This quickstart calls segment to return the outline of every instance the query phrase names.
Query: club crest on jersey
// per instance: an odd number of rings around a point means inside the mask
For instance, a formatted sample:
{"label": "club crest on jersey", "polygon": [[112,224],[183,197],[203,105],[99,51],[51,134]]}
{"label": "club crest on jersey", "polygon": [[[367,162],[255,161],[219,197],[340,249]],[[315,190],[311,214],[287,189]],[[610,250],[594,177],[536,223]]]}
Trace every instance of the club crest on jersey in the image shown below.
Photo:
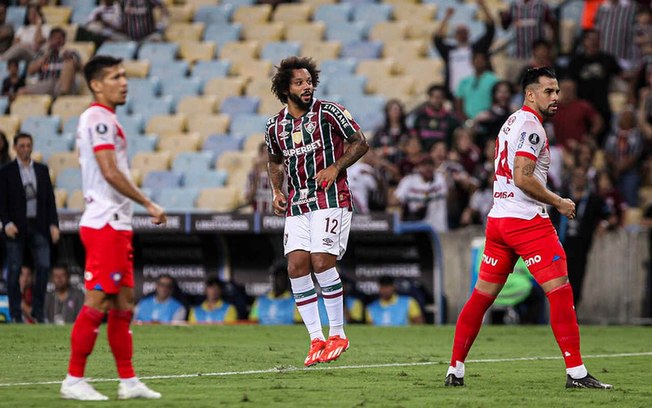
{"label": "club crest on jersey", "polygon": [[296,144],[300,144],[303,140],[303,135],[301,131],[297,131],[292,133],[292,139],[295,145]]}
{"label": "club crest on jersey", "polygon": [[108,126],[102,123],[100,123],[96,125],[96,129],[97,133],[101,134],[105,134],[108,130]]}
{"label": "club crest on jersey", "polygon": [[305,131],[306,130],[311,136],[315,130],[317,126],[314,122],[311,121],[304,124]]}
{"label": "club crest on jersey", "polygon": [[529,135],[528,139],[531,144],[536,145],[540,142],[540,136],[535,133],[533,133]]}

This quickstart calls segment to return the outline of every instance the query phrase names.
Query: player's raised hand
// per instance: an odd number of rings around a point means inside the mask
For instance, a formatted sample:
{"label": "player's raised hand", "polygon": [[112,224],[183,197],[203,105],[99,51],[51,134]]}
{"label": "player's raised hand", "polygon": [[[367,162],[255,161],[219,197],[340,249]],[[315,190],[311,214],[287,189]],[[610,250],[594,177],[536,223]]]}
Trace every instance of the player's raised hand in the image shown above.
{"label": "player's raised hand", "polygon": [[318,172],[315,177],[317,184],[320,187],[324,190],[328,190],[331,186],[336,180],[339,173],[339,171],[335,165],[332,165]]}
{"label": "player's raised hand", "polygon": [[283,215],[286,210],[287,206],[287,200],[284,194],[279,192],[273,195],[272,204],[275,215],[279,216]]}
{"label": "player's raised hand", "polygon": [[571,200],[567,198],[561,198],[556,206],[556,207],[560,214],[564,215],[570,219],[574,218],[576,214],[576,208],[575,203]]}
{"label": "player's raised hand", "polygon": [[148,212],[151,217],[151,222],[156,225],[166,224],[167,220],[167,216],[164,209],[154,202],[150,202],[146,207]]}

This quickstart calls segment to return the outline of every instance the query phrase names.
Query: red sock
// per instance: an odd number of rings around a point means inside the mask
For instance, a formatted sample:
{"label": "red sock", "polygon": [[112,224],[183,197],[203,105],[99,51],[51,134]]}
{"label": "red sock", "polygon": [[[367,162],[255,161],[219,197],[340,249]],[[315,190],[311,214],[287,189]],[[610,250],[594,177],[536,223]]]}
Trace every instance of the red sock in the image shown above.
{"label": "red sock", "polygon": [[451,363],[451,366],[455,366],[457,361],[464,362],[471,347],[481,327],[484,314],[493,303],[496,297],[479,291],[474,289],[469,299],[464,306],[458,318],[456,326]]}
{"label": "red sock", "polygon": [[98,333],[99,329],[105,314],[102,312],[84,305],[77,317],[74,324],[71,335],[71,353],[68,371],[69,375],[77,377],[83,377],[87,358],[92,352]]}
{"label": "red sock", "polygon": [[580,352],[580,337],[573,300],[573,296],[572,289],[569,282],[547,293],[550,306],[550,322],[553,333],[560,348],[567,368],[577,367],[583,364]]}
{"label": "red sock", "polygon": [[133,347],[132,335],[130,329],[130,324],[133,316],[133,312],[129,310],[115,310],[113,309],[109,311],[108,324],[108,338],[110,347],[115,359],[119,377],[122,379],[135,377],[135,374],[132,363]]}

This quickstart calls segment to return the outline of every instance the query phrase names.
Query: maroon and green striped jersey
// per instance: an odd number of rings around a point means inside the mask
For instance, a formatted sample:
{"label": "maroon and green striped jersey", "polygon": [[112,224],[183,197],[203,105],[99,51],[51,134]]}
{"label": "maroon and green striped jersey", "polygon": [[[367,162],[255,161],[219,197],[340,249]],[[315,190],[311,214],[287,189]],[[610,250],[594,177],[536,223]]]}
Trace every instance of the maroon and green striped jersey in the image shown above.
{"label": "maroon and green striped jersey", "polygon": [[287,216],[297,215],[320,209],[337,208],[352,208],[352,201],[345,170],[340,173],[335,183],[326,192],[317,184],[314,178],[319,171],[335,163],[344,153],[344,142],[359,130],[359,126],[345,108],[337,103],[314,99],[311,108],[302,116],[298,118],[291,116],[286,107],[267,121],[265,133],[265,140],[270,154],[283,157],[285,169],[288,180],[288,197]]}

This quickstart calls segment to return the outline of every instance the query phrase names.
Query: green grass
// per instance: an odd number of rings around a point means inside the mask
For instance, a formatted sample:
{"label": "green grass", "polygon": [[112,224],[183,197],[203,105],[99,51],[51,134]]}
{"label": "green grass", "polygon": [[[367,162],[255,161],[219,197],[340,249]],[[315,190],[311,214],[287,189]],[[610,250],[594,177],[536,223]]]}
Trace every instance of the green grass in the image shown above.
{"label": "green grass", "polygon": [[[652,355],[623,357],[585,358],[585,364],[598,379],[615,384],[615,390],[566,390],[562,357],[548,360],[467,363],[466,387],[451,389],[442,386],[452,341],[453,327],[380,328],[356,326],[346,328],[352,347],[337,362],[308,369],[301,368],[309,342],[303,326],[283,327],[236,326],[232,327],[176,327],[154,326],[134,327],[136,372],[142,377],[204,373],[210,375],[179,378],[151,379],[145,380],[152,388],[163,393],[163,399],[158,401],[115,401],[117,381],[101,381],[94,384],[99,391],[110,396],[112,401],[95,403],[63,401],[58,398],[58,384],[36,385],[3,385],[10,383],[60,381],[66,374],[70,327],[0,325],[0,403],[0,407],[168,407],[510,407],[648,407],[652,405]],[[486,326],[482,331],[469,356],[470,360],[560,356],[549,327]],[[644,327],[582,327],[583,355],[652,352],[652,329]],[[89,361],[86,375],[100,379],[114,379],[116,375],[103,326],[94,352]],[[215,375],[209,373],[238,372],[277,369],[273,372]],[[406,363],[401,366],[379,366]]]}

